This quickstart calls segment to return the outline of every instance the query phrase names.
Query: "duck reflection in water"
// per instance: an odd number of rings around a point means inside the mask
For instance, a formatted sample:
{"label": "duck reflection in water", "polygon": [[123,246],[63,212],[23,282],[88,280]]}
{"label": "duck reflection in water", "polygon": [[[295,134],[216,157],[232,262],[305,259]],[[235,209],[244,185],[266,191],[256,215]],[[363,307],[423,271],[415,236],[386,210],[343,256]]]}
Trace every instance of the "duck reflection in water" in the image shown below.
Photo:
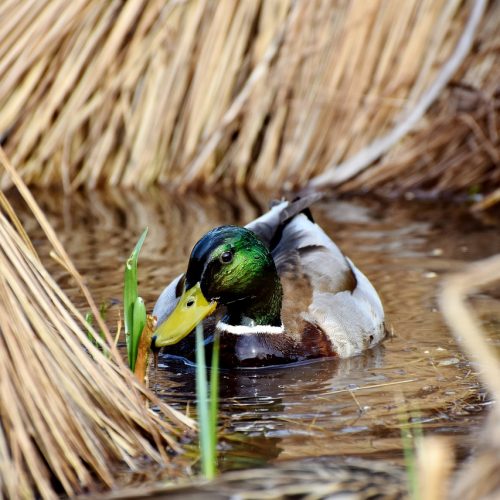
{"label": "duck reflection in water", "polygon": [[[228,445],[221,450],[221,466],[224,470],[262,464],[279,457],[283,450],[283,440],[298,433],[303,437],[304,428],[316,420],[317,414],[334,411],[331,392],[366,383],[366,374],[383,366],[384,347],[380,345],[359,356],[346,359],[335,359],[313,360],[280,366],[246,369],[220,369],[220,419]],[[177,402],[181,408],[194,403],[196,381],[194,364],[176,356],[162,354],[157,372],[153,379],[159,395],[172,403]],[[211,358],[211,343],[207,347],[207,360]]]}

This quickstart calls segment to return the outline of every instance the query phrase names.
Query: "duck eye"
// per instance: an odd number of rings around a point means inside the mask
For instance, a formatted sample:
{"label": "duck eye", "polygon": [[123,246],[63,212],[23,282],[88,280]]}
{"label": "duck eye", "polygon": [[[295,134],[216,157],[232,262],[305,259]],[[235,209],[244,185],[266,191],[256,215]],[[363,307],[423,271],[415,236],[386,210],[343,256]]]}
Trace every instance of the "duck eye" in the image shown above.
{"label": "duck eye", "polygon": [[220,262],[224,264],[227,264],[231,262],[233,258],[233,255],[231,251],[224,251],[220,256]]}

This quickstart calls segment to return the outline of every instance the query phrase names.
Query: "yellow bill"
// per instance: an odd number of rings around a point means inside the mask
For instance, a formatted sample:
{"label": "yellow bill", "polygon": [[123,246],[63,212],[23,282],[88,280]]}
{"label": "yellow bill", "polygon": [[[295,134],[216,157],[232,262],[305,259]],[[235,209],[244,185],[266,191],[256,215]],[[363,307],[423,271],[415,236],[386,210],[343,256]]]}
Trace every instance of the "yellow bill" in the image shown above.
{"label": "yellow bill", "polygon": [[176,307],[166,321],[162,323],[155,333],[154,343],[155,347],[161,347],[176,344],[190,333],[203,319],[214,311],[217,305],[216,301],[208,302],[201,291],[200,283],[197,284],[182,294]]}

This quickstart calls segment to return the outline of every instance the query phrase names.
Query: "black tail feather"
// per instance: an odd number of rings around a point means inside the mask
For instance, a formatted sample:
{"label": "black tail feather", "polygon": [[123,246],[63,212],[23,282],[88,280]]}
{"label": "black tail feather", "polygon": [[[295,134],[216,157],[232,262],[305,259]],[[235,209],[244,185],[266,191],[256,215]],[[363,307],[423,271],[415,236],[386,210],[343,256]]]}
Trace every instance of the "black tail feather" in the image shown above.
{"label": "black tail feather", "polygon": [[280,213],[280,222],[272,238],[269,243],[269,247],[272,251],[278,244],[281,239],[284,229],[291,220],[297,215],[303,213],[311,222],[315,222],[309,207],[323,197],[323,194],[319,193],[315,193],[302,197],[297,197]]}
{"label": "black tail feather", "polygon": [[323,193],[314,193],[302,197],[298,197],[293,200],[283,211],[280,218],[280,224],[284,224],[299,213],[304,213],[313,223],[314,221],[310,210],[310,206],[323,198]]}

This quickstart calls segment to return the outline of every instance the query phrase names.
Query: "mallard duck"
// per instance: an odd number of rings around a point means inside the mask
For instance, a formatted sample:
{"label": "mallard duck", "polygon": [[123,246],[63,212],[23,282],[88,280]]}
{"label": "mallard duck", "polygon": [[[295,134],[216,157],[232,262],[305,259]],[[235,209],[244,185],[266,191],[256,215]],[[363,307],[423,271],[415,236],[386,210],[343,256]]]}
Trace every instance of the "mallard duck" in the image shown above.
{"label": "mallard duck", "polygon": [[309,206],[320,198],[316,194],[294,200],[278,202],[265,214],[243,227],[227,225],[213,228],[194,245],[189,261],[187,271],[176,278],[163,290],[152,313],[157,317],[157,329],[153,338],[153,348],[177,345],[177,349],[171,347],[169,352],[187,357],[192,357],[194,342],[181,342],[202,320],[208,344],[216,331],[220,334],[221,363],[227,366],[252,367],[287,363],[322,357],[344,358],[357,355],[381,341],[385,335],[383,306],[377,292],[366,277],[313,220]]}

